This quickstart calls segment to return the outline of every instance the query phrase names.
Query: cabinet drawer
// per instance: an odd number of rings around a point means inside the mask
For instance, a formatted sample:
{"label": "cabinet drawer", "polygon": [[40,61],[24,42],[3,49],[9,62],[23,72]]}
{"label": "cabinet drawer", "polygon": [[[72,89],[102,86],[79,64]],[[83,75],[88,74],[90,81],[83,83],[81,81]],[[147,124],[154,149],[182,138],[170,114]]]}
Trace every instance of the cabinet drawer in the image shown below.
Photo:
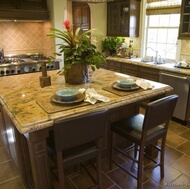
{"label": "cabinet drawer", "polygon": [[144,67],[140,67],[139,70],[139,77],[150,80],[155,81],[159,81],[159,70],[157,69]]}
{"label": "cabinet drawer", "polygon": [[121,70],[121,63],[119,62],[112,61],[108,61],[108,63],[109,67],[113,67],[111,68],[115,67],[116,68],[120,68]]}
{"label": "cabinet drawer", "polygon": [[123,63],[122,66],[122,73],[127,74],[134,76],[138,76],[138,65],[129,64]]}

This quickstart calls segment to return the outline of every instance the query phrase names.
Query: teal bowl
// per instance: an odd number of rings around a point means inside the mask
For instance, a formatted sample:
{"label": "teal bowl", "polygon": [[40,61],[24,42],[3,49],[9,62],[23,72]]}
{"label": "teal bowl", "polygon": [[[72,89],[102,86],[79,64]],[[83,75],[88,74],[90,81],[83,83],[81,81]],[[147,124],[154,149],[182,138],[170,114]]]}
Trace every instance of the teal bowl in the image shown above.
{"label": "teal bowl", "polygon": [[125,80],[118,80],[117,82],[119,86],[125,88],[133,86],[135,83],[136,82],[132,79],[127,79]]}
{"label": "teal bowl", "polygon": [[78,90],[70,89],[62,89],[64,90],[60,90],[56,92],[56,95],[62,99],[60,100],[66,101],[70,101],[74,100],[77,95],[79,92]]}

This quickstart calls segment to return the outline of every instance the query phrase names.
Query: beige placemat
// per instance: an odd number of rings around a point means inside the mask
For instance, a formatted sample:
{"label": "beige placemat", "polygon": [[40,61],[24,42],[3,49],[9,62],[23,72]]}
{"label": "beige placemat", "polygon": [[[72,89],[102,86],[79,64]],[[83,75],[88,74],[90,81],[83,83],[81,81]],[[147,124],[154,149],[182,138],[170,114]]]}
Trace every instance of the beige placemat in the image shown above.
{"label": "beige placemat", "polygon": [[75,104],[60,104],[52,102],[51,99],[52,95],[50,95],[45,98],[40,98],[36,100],[36,103],[45,111],[50,114],[53,113],[54,113],[67,110],[80,107],[90,105],[89,103],[83,101]]}
{"label": "beige placemat", "polygon": [[124,96],[139,92],[143,91],[143,89],[141,88],[134,90],[128,91],[124,91],[117,89],[115,89],[111,86],[105,86],[107,87],[103,87],[102,89],[110,92],[119,96]]}

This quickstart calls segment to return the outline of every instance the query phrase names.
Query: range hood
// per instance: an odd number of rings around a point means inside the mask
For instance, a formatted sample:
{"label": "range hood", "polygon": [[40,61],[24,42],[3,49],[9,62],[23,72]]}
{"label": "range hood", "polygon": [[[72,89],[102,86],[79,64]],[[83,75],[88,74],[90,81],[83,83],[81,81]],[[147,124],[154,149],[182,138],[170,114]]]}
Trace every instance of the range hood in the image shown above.
{"label": "range hood", "polygon": [[47,10],[24,10],[16,9],[18,10],[13,9],[15,10],[0,10],[0,20],[48,20],[49,18],[49,14]]}
{"label": "range hood", "polygon": [[26,0],[28,1],[24,0],[20,1],[21,0],[12,0],[14,1],[1,0],[0,3],[0,20],[48,20],[49,18],[49,13],[47,8],[47,4],[46,0]]}

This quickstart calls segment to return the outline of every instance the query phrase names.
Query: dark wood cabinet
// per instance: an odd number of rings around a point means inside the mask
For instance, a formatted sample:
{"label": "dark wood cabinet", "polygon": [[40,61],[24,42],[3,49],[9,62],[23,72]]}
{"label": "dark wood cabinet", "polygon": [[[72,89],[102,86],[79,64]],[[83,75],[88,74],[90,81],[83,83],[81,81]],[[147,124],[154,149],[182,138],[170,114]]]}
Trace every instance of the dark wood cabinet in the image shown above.
{"label": "dark wood cabinet", "polygon": [[140,1],[138,0],[127,0],[123,1],[112,1],[107,3],[107,36],[120,36],[131,37],[135,37],[139,36],[139,29],[140,9]]}
{"label": "dark wood cabinet", "polygon": [[139,71],[138,77],[154,81],[159,81],[159,72],[160,70],[155,68],[151,68],[147,67],[139,66],[139,70],[138,73]]}
{"label": "dark wood cabinet", "polygon": [[110,70],[118,72],[121,72],[121,63],[119,62],[112,61],[108,61],[108,65],[109,69]]}
{"label": "dark wood cabinet", "polygon": [[189,39],[190,37],[190,1],[188,0],[182,0],[181,13],[180,21],[179,34],[179,39]]}
{"label": "dark wood cabinet", "polygon": [[49,19],[49,15],[47,7],[47,0],[1,0],[0,3],[0,19],[4,19],[23,20],[45,20]]}
{"label": "dark wood cabinet", "polygon": [[72,6],[73,20],[73,31],[74,31],[79,27],[81,28],[83,32],[84,32],[90,29],[90,9],[88,3],[80,2],[72,2]]}
{"label": "dark wood cabinet", "polygon": [[122,63],[122,73],[134,76],[136,76],[137,78],[138,74],[138,65]]}
{"label": "dark wood cabinet", "polygon": [[141,78],[159,82],[159,71],[161,70],[154,68],[147,67],[145,66],[137,65],[133,63],[124,63],[112,60],[107,60],[107,67],[101,67],[103,68],[118,72]]}

